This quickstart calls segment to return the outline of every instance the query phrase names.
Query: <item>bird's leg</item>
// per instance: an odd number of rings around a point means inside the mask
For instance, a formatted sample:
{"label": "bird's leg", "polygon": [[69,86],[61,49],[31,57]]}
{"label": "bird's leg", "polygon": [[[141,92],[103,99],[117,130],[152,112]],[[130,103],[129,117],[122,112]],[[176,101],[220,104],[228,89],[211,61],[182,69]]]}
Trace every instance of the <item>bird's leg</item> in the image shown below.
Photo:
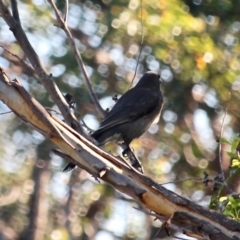
{"label": "bird's leg", "polygon": [[128,146],[127,144],[127,146],[123,151],[122,153],[123,157],[127,157],[128,156],[128,152],[131,151],[129,144]]}
{"label": "bird's leg", "polygon": [[141,163],[137,157],[134,153],[132,149],[131,149],[129,145],[127,145],[127,146],[122,153],[123,157],[128,157],[131,163],[132,167],[133,167],[137,170],[142,173],[144,173],[143,167],[142,167]]}

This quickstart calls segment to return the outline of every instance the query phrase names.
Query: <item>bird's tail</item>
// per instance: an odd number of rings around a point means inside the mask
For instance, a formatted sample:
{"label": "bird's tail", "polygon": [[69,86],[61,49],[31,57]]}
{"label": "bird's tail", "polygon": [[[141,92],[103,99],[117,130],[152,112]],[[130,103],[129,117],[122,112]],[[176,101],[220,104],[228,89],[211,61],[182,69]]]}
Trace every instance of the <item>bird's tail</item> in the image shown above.
{"label": "bird's tail", "polygon": [[90,135],[100,144],[98,145],[103,145],[108,142],[113,138],[114,133],[110,130],[105,130],[105,131],[101,129],[99,129],[97,130]]}

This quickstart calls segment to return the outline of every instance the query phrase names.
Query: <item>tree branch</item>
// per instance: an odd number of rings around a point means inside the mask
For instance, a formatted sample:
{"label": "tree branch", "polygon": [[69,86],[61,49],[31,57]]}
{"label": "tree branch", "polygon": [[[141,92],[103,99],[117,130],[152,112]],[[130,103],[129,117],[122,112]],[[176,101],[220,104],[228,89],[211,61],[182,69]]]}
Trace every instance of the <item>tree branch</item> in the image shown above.
{"label": "tree branch", "polygon": [[17,1],[15,0],[11,0],[12,13],[13,17],[18,24],[21,25],[19,14],[18,9]]}
{"label": "tree branch", "polygon": [[1,69],[0,74],[0,99],[22,119],[31,126],[37,126],[37,130],[54,143],[80,167],[86,170],[96,178],[99,178],[110,184],[116,189],[130,196],[147,208],[155,213],[165,217],[168,220],[164,223],[167,227],[175,229],[187,235],[200,239],[220,239],[219,236],[223,239],[240,239],[240,223],[230,219],[218,212],[211,211],[192,202],[166,189],[149,178],[139,173],[123,162],[100,149],[55,116],[47,112],[34,98],[29,95],[25,94],[25,90],[20,91],[19,88],[24,88],[16,81],[10,81],[6,74]]}
{"label": "tree branch", "polygon": [[[221,172],[221,176],[223,181],[223,184],[229,192],[233,195],[239,195],[231,189],[228,185],[226,181],[225,175],[223,167],[222,154],[222,144],[221,139],[223,134],[225,118],[226,118],[229,104],[229,103],[228,101],[222,121],[220,135],[218,154],[219,156],[219,164]],[[229,93],[229,100],[231,96],[231,93]]]}
{"label": "tree branch", "polygon": [[57,26],[63,29],[66,34],[68,38],[74,53],[79,69],[82,73],[83,75],[88,88],[89,93],[97,109],[102,116],[105,116],[106,113],[102,108],[94,91],[93,90],[89,77],[84,64],[81,56],[77,48],[74,40],[70,31],[69,30],[67,25],[66,24],[67,20],[63,20],[53,0],[48,0],[48,1],[53,8],[59,25]]}
{"label": "tree branch", "polygon": [[[54,9],[56,17],[60,27],[63,29],[67,36],[70,42],[72,48],[80,70],[83,74],[88,88],[89,93],[97,109],[102,116],[106,116],[106,113],[102,108],[94,91],[93,90],[91,83],[81,56],[76,46],[75,42],[69,29],[66,23],[67,21],[62,19],[62,18],[53,0],[48,0],[48,1]],[[138,168],[143,174],[143,169],[139,160],[132,150],[128,149],[126,153],[129,159],[133,166],[135,166],[137,170]],[[128,147],[125,143],[119,145],[124,149],[122,150],[124,150],[128,148]],[[141,49],[139,55],[140,58],[141,53]],[[143,41],[143,35],[142,37],[142,43]],[[70,170],[73,167],[71,166]],[[142,49],[142,44],[141,47]]]}
{"label": "tree branch", "polygon": [[15,54],[7,49],[7,48],[1,45],[0,44],[1,49],[2,47],[4,51],[3,50],[2,56],[9,60],[14,66],[19,66],[22,70],[23,73],[27,74],[27,75],[35,78],[38,79],[38,77],[35,72],[35,70],[20,57],[16,54]]}
{"label": "tree branch", "polygon": [[[83,130],[77,120],[73,114],[70,110],[66,101],[55,83],[52,78],[52,75],[47,73],[39,58],[37,54],[31,45],[26,35],[18,21],[16,21],[7,8],[4,4],[2,0],[0,0],[0,13],[3,18],[10,28],[18,42],[20,46],[28,58],[30,62],[35,70],[42,84],[46,89],[50,95],[52,99],[56,104],[61,112],[66,122],[71,126],[78,132],[83,133]],[[18,12],[15,8],[18,6],[13,4],[14,13],[16,18],[18,16]]]}

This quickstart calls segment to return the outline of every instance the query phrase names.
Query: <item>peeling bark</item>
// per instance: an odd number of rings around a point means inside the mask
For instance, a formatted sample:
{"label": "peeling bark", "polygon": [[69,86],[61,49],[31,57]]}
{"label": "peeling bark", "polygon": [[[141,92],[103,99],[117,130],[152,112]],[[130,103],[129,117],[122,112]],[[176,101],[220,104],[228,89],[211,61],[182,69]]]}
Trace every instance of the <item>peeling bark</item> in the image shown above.
{"label": "peeling bark", "polygon": [[130,196],[143,205],[149,210],[154,212],[161,217],[161,221],[165,221],[165,226],[171,228],[175,229],[187,235],[200,239],[240,239],[240,223],[226,217],[220,213],[209,210],[190,201],[166,189],[148,177],[139,173],[126,163],[104,151],[85,138],[55,116],[51,114],[23,89],[19,82],[14,81],[10,81],[2,69],[0,75],[0,99],[19,117],[42,134],[56,145],[63,152],[58,153],[83,169],[87,171],[95,177],[101,179],[110,184],[116,189]]}

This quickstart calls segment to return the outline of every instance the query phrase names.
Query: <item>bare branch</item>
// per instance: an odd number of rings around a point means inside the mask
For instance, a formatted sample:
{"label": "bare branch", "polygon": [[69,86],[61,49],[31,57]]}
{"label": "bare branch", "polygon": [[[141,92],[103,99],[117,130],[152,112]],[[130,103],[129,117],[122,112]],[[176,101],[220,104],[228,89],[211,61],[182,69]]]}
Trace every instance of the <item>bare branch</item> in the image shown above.
{"label": "bare branch", "polygon": [[[225,119],[227,115],[229,105],[229,101],[228,101],[227,105],[223,118],[221,128],[220,134],[219,149],[219,162],[223,184],[231,194],[236,195],[237,193],[232,190],[228,185],[226,181],[226,180],[223,167],[222,158],[222,145],[221,140],[223,133]],[[229,94],[229,98],[230,100],[231,95],[230,91]]]}
{"label": "bare branch", "polygon": [[[95,93],[92,88],[92,86],[85,67],[81,56],[76,46],[75,42],[69,29],[59,13],[59,11],[56,6],[53,0],[48,0],[48,1],[54,9],[56,17],[60,27],[64,30],[71,44],[73,50],[80,70],[83,74],[91,97],[95,105],[98,110],[102,115],[103,116],[105,116],[106,112],[102,108]],[[132,150],[130,148],[126,153],[126,154],[135,168],[139,170],[143,173],[143,169],[139,160]],[[123,149],[125,150],[126,148],[126,144],[122,143],[124,144],[120,144]],[[141,44],[143,44],[143,21],[142,24],[142,40]],[[141,20],[142,18],[142,3],[141,5]],[[139,55],[138,61],[141,53],[141,49]]]}
{"label": "bare branch", "polygon": [[195,181],[202,182],[203,180],[203,178],[197,177],[193,178],[195,177],[190,177],[188,178],[182,179],[171,181],[166,182],[161,184],[162,185],[164,185],[172,183],[177,183],[189,181]]}
{"label": "bare branch", "polygon": [[12,111],[10,111],[1,113],[0,114],[1,115],[12,113]]}
{"label": "bare branch", "polygon": [[88,126],[83,119],[81,119],[82,125],[82,126],[86,128],[88,132],[92,133],[94,130],[88,127]]}
{"label": "bare branch", "polygon": [[6,52],[14,57],[19,60],[22,64],[26,64],[25,61],[16,54],[13,53],[4,47],[5,46],[0,45],[0,47],[4,49],[5,52],[6,50]]}
{"label": "bare branch", "polygon": [[140,4],[141,10],[141,17],[140,15],[141,23],[141,40],[139,54],[137,59],[137,63],[135,69],[133,78],[130,84],[129,89],[131,88],[134,80],[136,76],[137,70],[139,64],[140,58],[142,51],[144,39],[144,32],[143,17],[143,1],[141,0]]}
{"label": "bare branch", "polygon": [[5,47],[1,45],[0,46],[0,47],[4,49],[4,51],[2,55],[12,63],[17,66],[21,67],[23,72],[27,74],[29,76],[31,76],[37,79],[39,79],[38,78],[37,74],[36,74],[34,69],[28,64],[20,57],[16,54],[10,51]]}
{"label": "bare branch", "polygon": [[69,2],[68,0],[65,0],[64,13],[64,21],[67,25],[68,16]]}
{"label": "bare branch", "polygon": [[21,25],[19,14],[18,9],[17,1],[15,0],[11,0],[12,13],[13,17],[14,18],[16,22],[18,22],[19,25]]}
{"label": "bare branch", "polygon": [[[18,42],[20,46],[28,58],[30,62],[35,70],[42,84],[48,92],[56,105],[57,105],[67,123],[79,132],[83,134],[83,130],[77,120],[73,114],[70,110],[66,101],[55,83],[52,78],[52,74],[48,75],[37,54],[31,45],[26,35],[21,26],[13,17],[5,5],[4,6],[3,0],[0,0],[0,13],[3,18],[10,28]],[[17,7],[15,4],[13,8]]]}
{"label": "bare branch", "polygon": [[79,69],[83,75],[88,88],[89,93],[97,109],[102,116],[105,116],[106,113],[105,112],[102,108],[94,91],[90,82],[90,80],[81,56],[76,46],[75,42],[69,29],[65,22],[62,18],[53,0],[48,0],[48,1],[53,8],[58,22],[60,27],[63,29],[67,36],[69,40],[75,56],[78,64]]}
{"label": "bare branch", "polygon": [[209,239],[213,240],[218,239],[240,239],[240,224],[236,221],[229,219],[219,212],[211,211],[192,202],[166,189],[152,180],[152,179],[139,173],[123,162],[99,148],[71,128],[55,116],[50,114],[32,97],[26,94],[20,83],[16,84],[10,80],[4,72],[0,70],[0,99],[22,119],[31,124],[30,126],[38,126],[38,131],[43,134],[51,141],[72,159],[78,166],[83,168],[96,178],[99,178],[113,186],[118,190],[133,198],[150,210],[157,214],[165,216],[167,220],[166,226],[172,229],[182,232],[187,235],[200,239]]}

